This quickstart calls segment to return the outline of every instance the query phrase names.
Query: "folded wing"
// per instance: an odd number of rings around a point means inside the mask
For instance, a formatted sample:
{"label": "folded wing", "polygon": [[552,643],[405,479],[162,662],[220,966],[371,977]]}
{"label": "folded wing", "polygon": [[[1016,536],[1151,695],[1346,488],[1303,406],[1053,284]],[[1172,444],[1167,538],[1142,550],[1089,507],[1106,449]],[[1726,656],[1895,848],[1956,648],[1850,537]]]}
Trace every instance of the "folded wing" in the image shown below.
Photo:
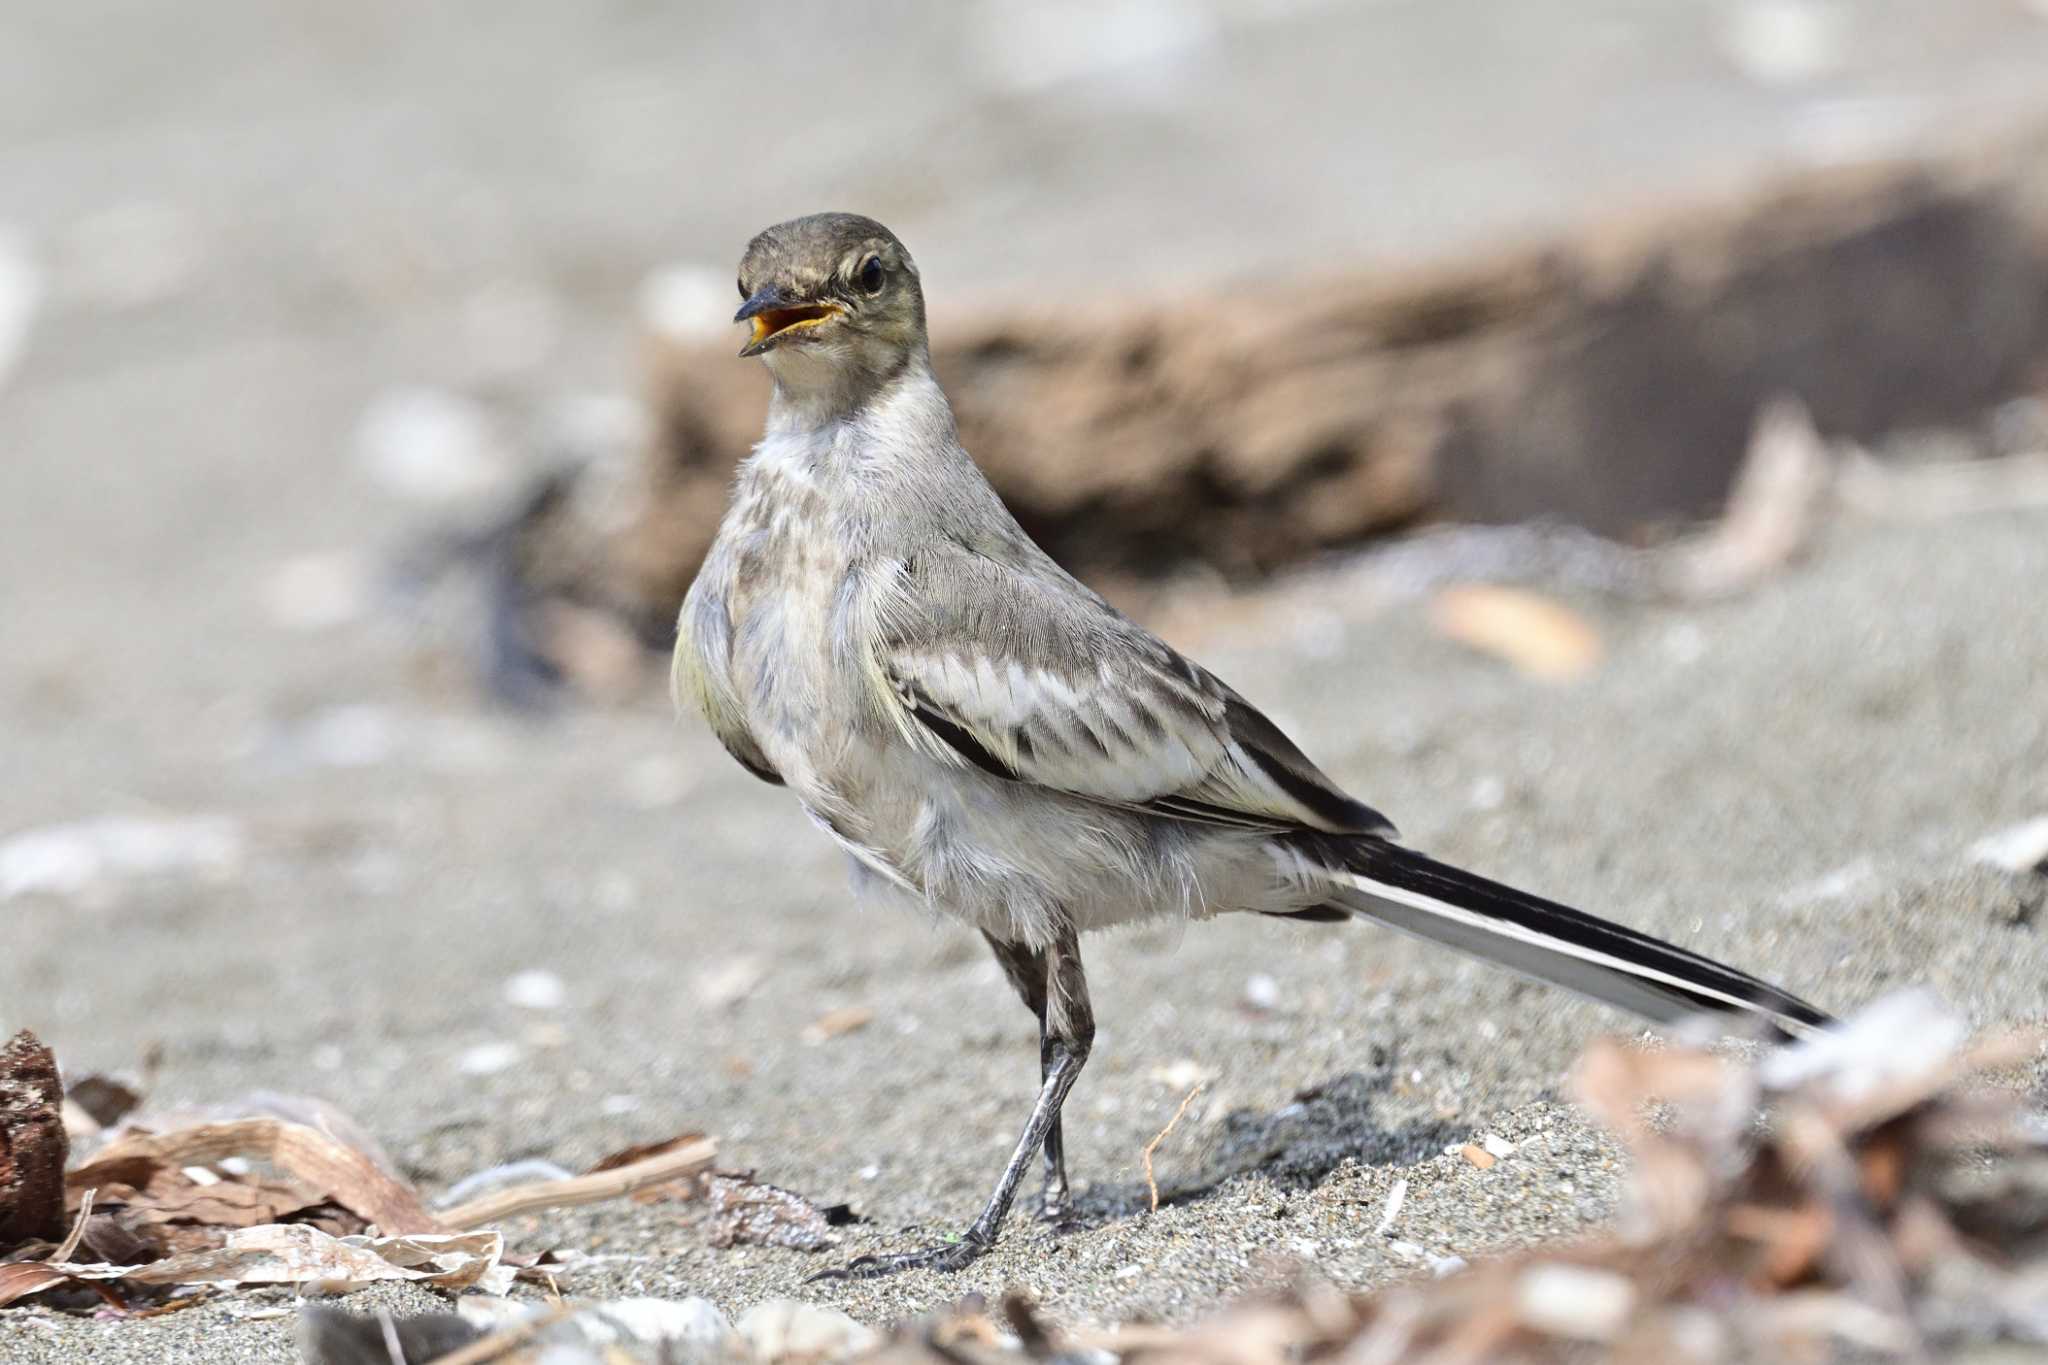
{"label": "folded wing", "polygon": [[946,566],[944,590],[919,591],[889,616],[906,624],[886,633],[876,664],[890,694],[885,702],[908,738],[946,761],[971,764],[1000,777],[1120,807],[1193,821],[1274,831],[1311,830],[1333,833],[1392,833],[1384,818],[1339,790],[1282,732],[1238,694],[1072,581],[1049,581],[965,555]]}

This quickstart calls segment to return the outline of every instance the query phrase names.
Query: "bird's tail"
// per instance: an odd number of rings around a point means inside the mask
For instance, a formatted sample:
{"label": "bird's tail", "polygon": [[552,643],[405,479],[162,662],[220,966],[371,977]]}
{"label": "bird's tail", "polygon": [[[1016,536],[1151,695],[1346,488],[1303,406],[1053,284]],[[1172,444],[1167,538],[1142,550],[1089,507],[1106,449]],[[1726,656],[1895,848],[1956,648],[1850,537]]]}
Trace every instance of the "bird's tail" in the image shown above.
{"label": "bird's tail", "polygon": [[1532,978],[1561,986],[1660,1023],[1703,1011],[1757,1016],[1783,1031],[1805,1031],[1833,1023],[1828,1015],[1785,991],[1751,975],[1686,950],[1377,839],[1364,839],[1345,843],[1340,861],[1350,884],[1332,902],[1351,915],[1454,948]]}

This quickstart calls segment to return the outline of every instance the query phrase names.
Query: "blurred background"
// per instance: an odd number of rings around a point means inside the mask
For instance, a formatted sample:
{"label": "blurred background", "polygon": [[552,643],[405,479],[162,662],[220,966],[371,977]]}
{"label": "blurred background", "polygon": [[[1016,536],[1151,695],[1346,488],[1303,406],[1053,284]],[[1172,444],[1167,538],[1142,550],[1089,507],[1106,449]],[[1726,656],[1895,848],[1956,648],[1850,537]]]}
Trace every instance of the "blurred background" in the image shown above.
{"label": "blurred background", "polygon": [[[894,1228],[948,1223],[974,1205],[1035,1086],[1026,1018],[970,935],[849,899],[838,859],[781,794],[753,784],[662,693],[666,630],[766,400],[759,368],[734,359],[732,263],[761,226],[830,207],[887,221],[922,265],[939,363],[974,449],[1030,528],[1079,571],[1269,708],[1324,765],[1432,850],[1762,970],[1833,1009],[1927,979],[1988,1022],[2038,1016],[2048,742],[2048,9],[2038,0],[1426,0],[897,5],[16,3],[0,11],[0,1028],[33,1027],[71,1069],[141,1070],[166,1101],[310,1091],[340,1104],[427,1182],[528,1155],[566,1164],[687,1127],[719,1133],[733,1162]],[[1087,1248],[1123,1246],[1140,1148],[1194,1077],[1208,1081],[1175,1175],[1252,1250],[1299,1240],[1267,1212],[1276,1188],[1327,1200],[1491,1123],[1576,1123],[1549,1103],[1580,1040],[1621,1020],[1379,936],[1230,925],[1123,935],[1096,949],[1104,1038],[1076,1097],[1072,1160],[1098,1187]],[[746,1300],[816,1268],[789,1252],[747,1273],[640,1208],[562,1217],[555,1235],[618,1252],[653,1293],[715,1283]],[[1033,1272],[1076,1314],[1175,1313],[1257,1279],[1250,1254],[1158,1258],[1126,1278],[1093,1252]],[[1608,1211],[1592,1179],[1530,1226],[1566,1231]],[[1380,1251],[1324,1249],[1340,1280],[1388,1274]]]}

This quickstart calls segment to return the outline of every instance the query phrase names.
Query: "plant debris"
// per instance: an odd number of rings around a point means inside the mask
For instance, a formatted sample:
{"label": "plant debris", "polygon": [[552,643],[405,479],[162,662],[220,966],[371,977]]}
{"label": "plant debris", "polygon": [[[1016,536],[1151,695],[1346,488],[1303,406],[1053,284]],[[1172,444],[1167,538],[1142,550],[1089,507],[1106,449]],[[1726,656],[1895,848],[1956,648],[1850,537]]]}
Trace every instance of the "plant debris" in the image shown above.
{"label": "plant debris", "polygon": [[1196,1082],[1187,1092],[1166,1125],[1147,1143],[1142,1152],[1142,1162],[1148,1193],[1148,1209],[1155,1213],[1159,1206],[1159,1191],[1154,1174],[1153,1157],[1156,1150],[1170,1134],[1192,1102],[1204,1087],[1203,1082]]}
{"label": "plant debris", "polygon": [[[837,1244],[829,1229],[861,1221],[845,1203],[822,1207],[791,1191],[757,1180],[751,1172],[703,1169],[637,1190],[632,1197],[641,1204],[668,1201],[701,1203],[705,1210],[702,1220],[710,1245],[723,1249],[739,1245],[775,1246],[804,1251],[823,1250]],[[666,1142],[630,1148],[598,1162],[592,1173],[608,1171],[627,1164],[644,1164],[698,1138],[687,1135]]]}
{"label": "plant debris", "polygon": [[826,1012],[804,1028],[801,1035],[806,1044],[818,1045],[864,1028],[874,1019],[874,1012],[870,1007],[856,1005],[836,1008]]}
{"label": "plant debris", "polygon": [[1526,590],[1482,584],[1465,584],[1441,590],[1431,604],[1430,619],[1439,633],[1466,646],[1503,659],[1527,676],[1549,682],[1569,682],[1588,675],[1599,663],[1605,650],[1598,631],[1579,614],[1555,601]]}
{"label": "plant debris", "polygon": [[0,1248],[28,1239],[59,1235],[65,1226],[64,1171],[69,1141],[62,1120],[63,1093],[56,1063],[51,1051],[25,1029],[0,1046]]}
{"label": "plant debris", "polygon": [[[189,1119],[160,1132],[132,1122],[67,1172],[57,1067],[48,1050],[23,1033],[0,1054],[0,1307],[38,1294],[86,1289],[118,1314],[154,1310],[169,1286],[294,1284],[336,1293],[383,1280],[413,1280],[436,1288],[501,1294],[544,1257],[508,1254],[502,1232],[485,1227],[518,1214],[610,1199],[706,1173],[716,1154],[716,1142],[697,1133],[630,1154],[601,1171],[501,1188],[434,1213],[347,1118],[320,1101],[267,1094],[221,1110],[237,1117]],[[109,1116],[134,1105],[136,1095],[99,1095]],[[97,1133],[101,1121],[81,1103],[72,1108]]]}
{"label": "plant debris", "polygon": [[[1692,1046],[1654,1050],[1601,1041],[1586,1052],[1574,1076],[1580,1100],[1627,1141],[1635,1157],[1628,1217],[1607,1237],[1470,1264],[1413,1250],[1431,1276],[1355,1297],[1306,1274],[1284,1295],[1242,1303],[1188,1329],[1129,1324],[1111,1330],[1062,1333],[1014,1291],[993,1311],[979,1294],[878,1337],[831,1309],[786,1300],[757,1306],[734,1328],[709,1301],[464,1305],[461,1318],[441,1314],[389,1324],[313,1308],[302,1318],[301,1339],[311,1365],[364,1365],[391,1360],[384,1343],[467,1322],[465,1344],[442,1362],[500,1361],[506,1365],[652,1365],[680,1358],[773,1364],[852,1361],[865,1365],[1014,1365],[1019,1360],[1137,1365],[1279,1365],[1290,1360],[1373,1362],[1637,1362],[1825,1359],[1844,1354],[1947,1358],[1972,1345],[2048,1341],[2048,1130],[2023,1111],[2017,1092],[1983,1082],[2038,1050],[2034,1036],[1967,1045],[1959,1021],[1922,993],[1885,998],[1835,1030],[1751,1062]],[[1456,1151],[1478,1167],[1513,1153],[1506,1140],[1489,1135]],[[1390,1231],[1407,1188],[1404,1180],[1390,1190],[1375,1236]],[[702,1198],[703,1176],[641,1194]]]}

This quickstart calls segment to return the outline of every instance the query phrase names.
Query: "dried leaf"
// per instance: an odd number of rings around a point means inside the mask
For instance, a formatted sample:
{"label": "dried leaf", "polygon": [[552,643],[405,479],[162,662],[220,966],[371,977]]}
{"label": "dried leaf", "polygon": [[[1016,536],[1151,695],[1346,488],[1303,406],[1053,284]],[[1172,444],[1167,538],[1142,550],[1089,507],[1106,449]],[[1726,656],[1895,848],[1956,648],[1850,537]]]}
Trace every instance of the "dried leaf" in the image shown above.
{"label": "dried leaf", "polygon": [[41,1261],[31,1261],[0,1264],[0,1307],[56,1285],[73,1282],[73,1277]]}
{"label": "dried leaf", "polygon": [[1569,682],[1589,674],[1601,660],[1604,646],[1596,629],[1580,615],[1557,602],[1525,590],[1492,585],[1470,584],[1440,590],[1431,604],[1430,620],[1437,631],[1450,639],[1505,660],[1527,676],[1549,682]]}
{"label": "dried leaf", "polygon": [[[135,1236],[155,1244],[160,1251],[189,1251],[220,1245],[226,1230],[296,1220],[301,1212],[325,1203],[321,1195],[282,1181],[234,1177],[199,1184],[179,1172],[160,1169],[144,1192],[117,1185],[106,1188],[105,1197],[120,1225]],[[338,1230],[348,1233],[363,1231],[359,1225]]]}
{"label": "dried leaf", "polygon": [[112,1127],[133,1111],[141,1102],[141,1094],[136,1089],[109,1075],[94,1073],[72,1082],[66,1088],[66,1100],[77,1105],[102,1129]]}
{"label": "dried leaf", "polygon": [[145,1265],[125,1266],[96,1263],[65,1263],[41,1267],[71,1279],[157,1285],[208,1283],[253,1284],[317,1284],[331,1290],[348,1290],[381,1280],[411,1280],[450,1290],[477,1289],[499,1295],[510,1290],[514,1269],[503,1263],[503,1236],[495,1231],[404,1236],[336,1238],[304,1224],[274,1224],[233,1230],[220,1247],[171,1256]]}
{"label": "dried leaf", "polygon": [[833,1009],[816,1019],[802,1031],[801,1038],[808,1044],[817,1045],[864,1028],[874,1019],[874,1011],[868,1007],[855,1005]]}
{"label": "dried leaf", "polygon": [[698,1000],[706,1009],[717,1010],[728,1008],[742,1002],[765,978],[769,969],[766,959],[757,954],[743,953],[724,960],[697,973],[694,984]]}
{"label": "dried leaf", "polygon": [[364,1154],[311,1127],[263,1117],[203,1125],[166,1134],[135,1133],[115,1140],[66,1177],[72,1189],[120,1183],[145,1188],[161,1169],[203,1165],[234,1156],[256,1157],[268,1162],[312,1190],[360,1216],[387,1234],[442,1231],[446,1225],[427,1211],[416,1192],[392,1176]]}

